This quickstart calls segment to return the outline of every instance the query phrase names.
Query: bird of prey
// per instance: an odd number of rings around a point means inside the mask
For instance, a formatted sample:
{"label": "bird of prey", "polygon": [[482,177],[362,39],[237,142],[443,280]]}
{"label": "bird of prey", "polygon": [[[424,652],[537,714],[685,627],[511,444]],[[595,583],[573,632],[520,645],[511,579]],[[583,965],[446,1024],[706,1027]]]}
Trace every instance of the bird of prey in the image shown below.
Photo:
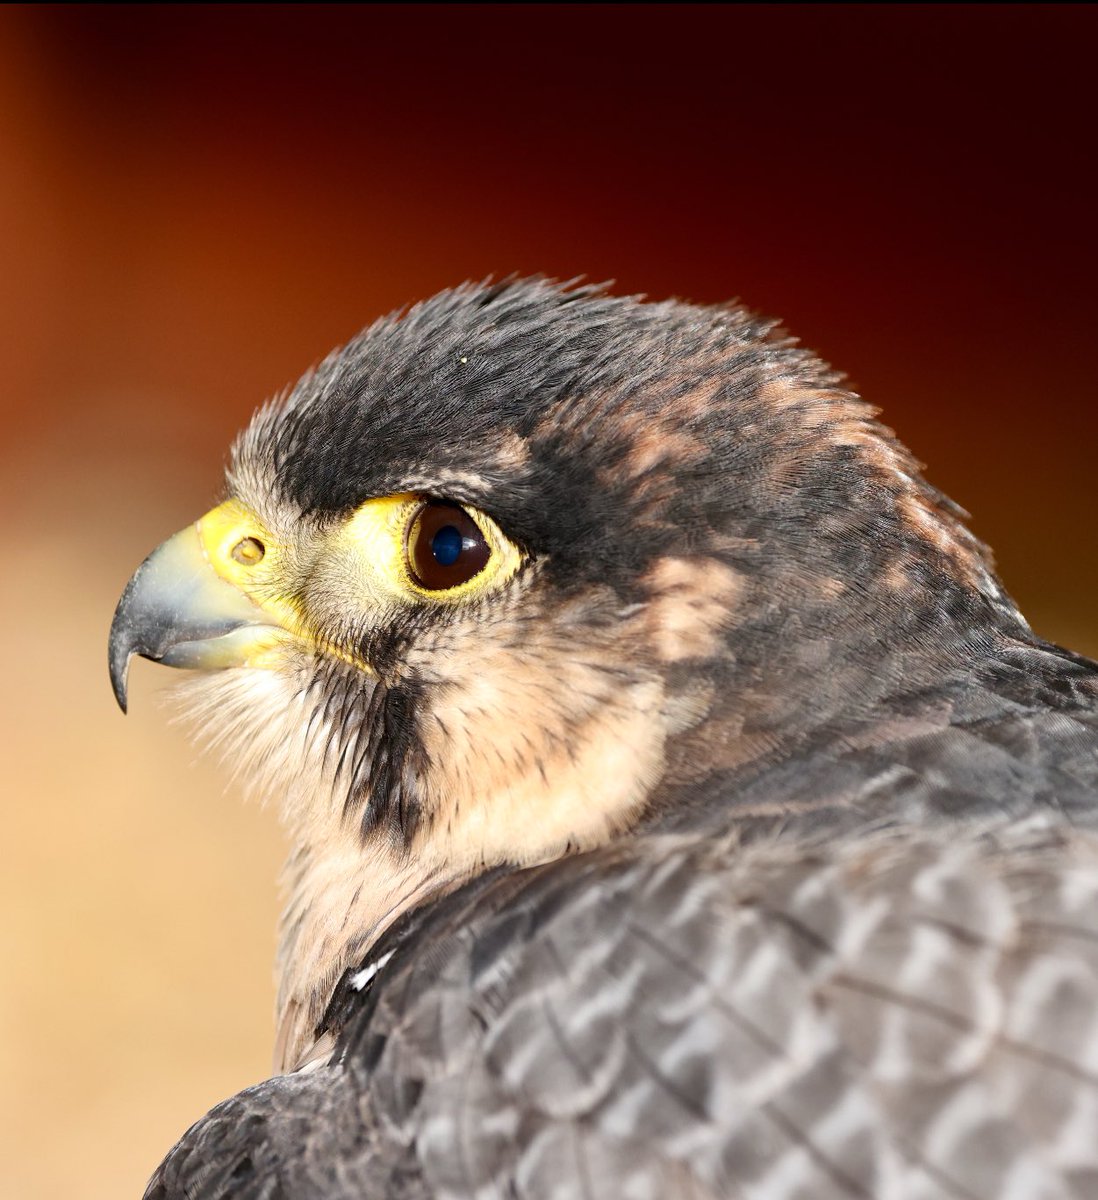
{"label": "bird of prey", "polygon": [[867,405],[778,327],[741,309],[615,297],[596,287],[524,279],[456,288],[376,323],[258,414],[233,448],[225,501],[152,553],[126,586],[110,634],[110,674],[123,709],[131,655],[197,670],[183,677],[200,734],[225,750],[251,786],[278,797],[292,844],[278,956],[276,1075],[217,1106],[183,1136],[149,1183],[150,1200],[515,1198],[1037,1200],[1098,1197],[1098,665],[1036,637],[996,577],[990,554]]}

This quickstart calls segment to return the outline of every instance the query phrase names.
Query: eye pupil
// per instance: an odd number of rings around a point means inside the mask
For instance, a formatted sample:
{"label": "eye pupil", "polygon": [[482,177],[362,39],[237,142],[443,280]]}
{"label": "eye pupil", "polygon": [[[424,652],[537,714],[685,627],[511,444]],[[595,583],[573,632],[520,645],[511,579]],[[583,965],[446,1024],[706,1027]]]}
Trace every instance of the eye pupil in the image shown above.
{"label": "eye pupil", "polygon": [[490,559],[492,551],[481,529],[465,509],[447,501],[427,501],[415,513],[406,533],[406,561],[414,583],[428,591],[443,591],[458,587],[472,579],[482,571]]}
{"label": "eye pupil", "polygon": [[431,548],[435,559],[442,567],[449,567],[456,563],[462,551],[463,545],[462,533],[453,525],[445,525],[435,533],[431,541]]}

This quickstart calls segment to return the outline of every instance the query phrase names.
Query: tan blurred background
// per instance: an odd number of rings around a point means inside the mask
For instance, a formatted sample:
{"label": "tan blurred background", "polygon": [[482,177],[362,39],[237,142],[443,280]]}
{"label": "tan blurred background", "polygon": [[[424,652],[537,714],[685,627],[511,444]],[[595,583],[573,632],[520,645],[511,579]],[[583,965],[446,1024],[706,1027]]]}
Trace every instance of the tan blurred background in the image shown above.
{"label": "tan blurred background", "polygon": [[134,1197],[170,1142],[211,1104],[265,1074],[272,1035],[271,965],[280,843],[272,814],[242,805],[216,766],[198,758],[155,700],[169,673],[138,664],[126,721],[114,707],[104,663],[108,621],[125,579],[147,550],[214,500],[227,443],[255,405],[379,313],[461,280],[517,270],[616,279],[618,289],[717,301],[734,296],[775,315],[853,377],[997,549],[1002,573],[1042,634],[1098,653],[1094,352],[1096,317],[1094,7],[378,7],[374,8],[5,8],[0,11],[0,565],[4,829],[0,885],[0,1196]]}

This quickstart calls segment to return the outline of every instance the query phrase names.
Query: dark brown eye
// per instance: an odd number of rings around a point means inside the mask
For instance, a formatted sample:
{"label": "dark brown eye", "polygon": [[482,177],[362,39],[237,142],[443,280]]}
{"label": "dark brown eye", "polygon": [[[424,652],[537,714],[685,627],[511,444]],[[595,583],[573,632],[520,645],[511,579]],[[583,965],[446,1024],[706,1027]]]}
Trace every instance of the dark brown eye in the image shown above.
{"label": "dark brown eye", "polygon": [[470,580],[484,568],[490,558],[491,550],[478,526],[460,506],[444,501],[431,501],[420,508],[409,525],[406,547],[408,564],[414,581],[425,590],[439,591],[455,587]]}

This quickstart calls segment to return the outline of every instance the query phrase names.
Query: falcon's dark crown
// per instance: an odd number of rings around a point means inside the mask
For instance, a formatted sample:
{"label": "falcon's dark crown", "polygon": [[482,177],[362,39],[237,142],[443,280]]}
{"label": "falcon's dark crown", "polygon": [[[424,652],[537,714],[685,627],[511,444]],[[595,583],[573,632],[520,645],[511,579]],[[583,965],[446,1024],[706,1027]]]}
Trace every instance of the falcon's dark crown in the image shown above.
{"label": "falcon's dark crown", "polygon": [[599,580],[630,596],[646,567],[666,553],[712,554],[751,576],[779,571],[788,581],[830,578],[889,622],[937,613],[931,623],[1013,618],[1014,610],[992,574],[990,554],[960,523],[961,511],[920,477],[917,465],[866,405],[841,387],[839,376],[775,325],[735,306],[709,307],[608,296],[599,286],[561,286],[538,279],[458,288],[379,321],[303,378],[286,401],[267,410],[236,446],[234,473],[262,473],[299,512],[321,519],[346,514],[367,498],[405,490],[428,490],[485,508],[564,588]]}

